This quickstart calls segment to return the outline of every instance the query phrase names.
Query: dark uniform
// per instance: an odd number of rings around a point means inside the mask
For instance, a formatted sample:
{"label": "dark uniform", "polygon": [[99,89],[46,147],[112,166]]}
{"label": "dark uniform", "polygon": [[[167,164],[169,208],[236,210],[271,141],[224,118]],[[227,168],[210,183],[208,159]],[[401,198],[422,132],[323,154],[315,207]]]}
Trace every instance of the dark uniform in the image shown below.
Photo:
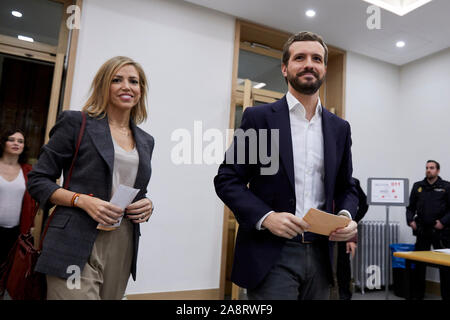
{"label": "dark uniform", "polygon": [[[406,215],[408,226],[412,221],[416,222],[417,228],[413,233],[416,237],[415,251],[426,251],[430,250],[432,244],[434,249],[450,248],[450,183],[438,177],[437,181],[433,184],[429,184],[426,178],[414,184],[411,192],[409,205],[407,208]],[[425,281],[426,269],[424,264],[416,264],[415,281],[414,285],[417,298],[423,298],[425,287]],[[440,269],[440,285],[442,298],[446,300],[450,299],[450,267]],[[438,230],[433,227],[438,219],[444,226],[444,230]]]}

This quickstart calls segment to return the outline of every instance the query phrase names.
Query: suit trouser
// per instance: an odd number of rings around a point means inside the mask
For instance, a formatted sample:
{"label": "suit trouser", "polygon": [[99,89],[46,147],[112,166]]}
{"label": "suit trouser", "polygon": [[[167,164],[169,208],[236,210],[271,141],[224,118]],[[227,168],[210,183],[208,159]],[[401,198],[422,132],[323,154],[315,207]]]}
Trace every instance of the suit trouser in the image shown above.
{"label": "suit trouser", "polygon": [[286,241],[278,260],[260,284],[255,288],[247,290],[249,300],[328,300],[330,295],[330,284],[326,266],[329,262],[328,254],[328,247],[314,243],[305,244],[298,242],[290,241]]}
{"label": "suit trouser", "polygon": [[350,254],[346,253],[346,241],[337,242],[338,250],[337,265],[336,274],[338,284],[339,292],[339,300],[350,300],[352,296],[352,293],[350,289],[351,277]]}
{"label": "suit trouser", "polygon": [[[433,228],[424,229],[418,230],[417,239],[415,246],[415,251],[429,251],[432,244],[434,249],[450,248],[450,243],[447,241],[440,240],[440,232]],[[426,265],[420,263],[416,263],[416,269],[414,273],[414,282],[413,286],[417,295],[415,298],[423,299],[425,291]],[[440,267],[440,287],[442,299],[446,300],[450,300],[450,267]]]}
{"label": "suit trouser", "polygon": [[76,287],[76,280],[71,277],[67,280],[62,278],[47,275],[47,300],[118,300],[123,298],[131,271],[131,266],[133,254],[133,225],[129,220],[124,218],[119,228],[113,231],[100,231],[95,242],[90,256],[81,274],[79,288]]}

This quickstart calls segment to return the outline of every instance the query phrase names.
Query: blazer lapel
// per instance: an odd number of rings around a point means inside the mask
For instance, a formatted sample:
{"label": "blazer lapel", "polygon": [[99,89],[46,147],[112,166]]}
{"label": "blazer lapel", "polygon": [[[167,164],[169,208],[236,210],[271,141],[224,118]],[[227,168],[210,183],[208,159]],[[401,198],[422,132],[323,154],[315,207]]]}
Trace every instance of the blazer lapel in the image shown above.
{"label": "blazer lapel", "polygon": [[146,183],[149,179],[150,173],[150,162],[151,164],[150,155],[150,151],[149,146],[146,142],[144,138],[143,134],[136,126],[133,121],[130,121],[130,127],[133,133],[135,139],[136,145],[137,150],[139,155],[139,164],[136,178],[134,187],[140,189],[146,188],[147,187]]}
{"label": "blazer lapel", "polygon": [[105,117],[100,119],[88,117],[86,125],[86,130],[90,136],[97,150],[100,154],[107,164],[111,175],[113,171],[114,157],[114,148],[112,139],[108,123],[107,114]]}
{"label": "blazer lapel", "polygon": [[335,176],[336,172],[336,137],[332,119],[332,114],[327,110],[323,106],[322,119],[322,128],[324,143],[324,162],[325,176],[324,180],[325,184],[325,196],[328,203],[329,196],[333,194],[334,183],[333,183]]}
{"label": "blazer lapel", "polygon": [[269,114],[267,120],[271,129],[279,129],[279,144],[278,149],[281,161],[287,173],[289,182],[295,191],[294,176],[293,155],[291,131],[289,113],[286,97],[284,97],[277,102],[273,104],[272,109],[273,110],[272,114]]}

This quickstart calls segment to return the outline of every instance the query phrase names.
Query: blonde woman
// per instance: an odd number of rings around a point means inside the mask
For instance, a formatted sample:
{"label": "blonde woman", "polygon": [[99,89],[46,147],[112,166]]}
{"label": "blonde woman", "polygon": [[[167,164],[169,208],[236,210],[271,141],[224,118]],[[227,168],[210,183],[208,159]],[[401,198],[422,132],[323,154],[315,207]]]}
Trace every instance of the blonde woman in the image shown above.
{"label": "blonde woman", "polygon": [[[72,174],[68,191],[55,183],[62,172],[67,175],[75,150],[75,146],[82,120],[81,112],[64,111],[51,131],[49,143],[43,147],[37,163],[29,174],[28,191],[43,206],[58,205],[44,241],[42,253],[35,269],[47,275],[47,299],[123,299],[130,273],[136,281],[136,265],[141,223],[147,221],[153,212],[153,205],[150,199],[146,198],[147,188],[151,174],[151,158],[154,146],[154,138],[136,126],[147,119],[146,103],[147,81],[142,67],[130,58],[119,56],[106,61],[99,69],[92,83],[91,94],[83,109],[87,115],[86,128]],[[109,202],[120,183],[140,190],[133,202],[124,212]],[[114,225],[123,216],[119,229],[111,231],[97,230],[98,224]],[[81,278],[78,287],[75,276],[80,270]]]}

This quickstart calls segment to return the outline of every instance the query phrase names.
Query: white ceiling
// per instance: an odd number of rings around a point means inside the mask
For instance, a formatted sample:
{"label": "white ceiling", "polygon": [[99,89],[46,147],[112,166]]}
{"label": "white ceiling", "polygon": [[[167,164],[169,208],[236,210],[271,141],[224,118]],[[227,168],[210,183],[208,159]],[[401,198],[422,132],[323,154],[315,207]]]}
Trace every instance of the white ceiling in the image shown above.
{"label": "white ceiling", "polygon": [[[328,44],[397,65],[402,65],[429,55],[450,47],[450,0],[435,0],[402,17],[381,9],[381,30],[369,30],[366,23],[370,16],[366,11],[370,4],[361,0],[183,0],[185,1],[216,10],[239,18],[268,26],[277,29],[293,33],[304,30],[312,31],[322,35]],[[313,19],[305,17],[305,11],[312,8],[318,13]],[[400,49],[395,46],[398,40],[406,41],[406,46]]]}
{"label": "white ceiling", "polygon": [[[36,41],[57,46],[59,32],[63,11],[63,4],[48,0],[0,0],[0,34],[7,35],[16,38],[19,34],[25,36],[31,37]],[[23,15],[20,19],[11,15],[12,10],[21,12]]]}

